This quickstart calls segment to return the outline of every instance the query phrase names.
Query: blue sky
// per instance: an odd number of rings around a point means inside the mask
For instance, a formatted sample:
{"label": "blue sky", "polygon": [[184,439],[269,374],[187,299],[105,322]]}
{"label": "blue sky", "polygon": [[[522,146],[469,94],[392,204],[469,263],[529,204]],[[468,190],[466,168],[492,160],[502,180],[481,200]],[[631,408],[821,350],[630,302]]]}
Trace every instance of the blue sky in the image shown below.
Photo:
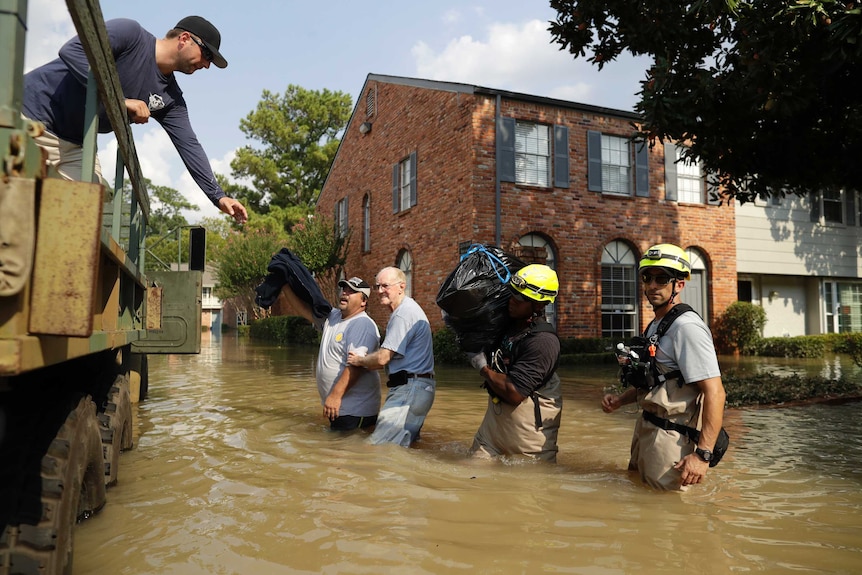
{"label": "blue sky", "polygon": [[[239,129],[239,121],[255,108],[264,89],[281,94],[289,84],[349,93],[354,102],[368,74],[394,75],[464,83],[632,111],[647,62],[626,57],[600,71],[583,60],[575,60],[549,42],[548,23],[556,15],[547,1],[521,0],[347,1],[247,0],[243,2],[216,0],[204,2],[104,0],[101,8],[106,19],[125,17],[135,19],[159,39],[181,18],[196,13],[216,24],[222,35],[221,52],[230,64],[224,70],[215,67],[178,78],[189,106],[192,123],[215,171],[228,176],[235,149],[253,143]],[[163,130],[155,123],[133,129],[144,174],[156,184],[176,188],[202,210],[187,215],[191,221],[218,214],[189,176]],[[60,46],[75,34],[64,0],[29,0],[26,66],[28,70],[55,57]],[[113,174],[116,143],[111,134],[99,136],[100,159],[105,174]]]}

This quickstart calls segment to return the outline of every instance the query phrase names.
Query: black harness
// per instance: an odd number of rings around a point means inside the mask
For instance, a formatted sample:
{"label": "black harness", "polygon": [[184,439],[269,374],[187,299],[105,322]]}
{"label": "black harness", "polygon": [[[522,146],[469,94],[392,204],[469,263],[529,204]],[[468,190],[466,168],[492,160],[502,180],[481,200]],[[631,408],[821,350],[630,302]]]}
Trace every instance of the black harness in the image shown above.
{"label": "black harness", "polygon": [[619,357],[627,361],[621,364],[620,375],[620,381],[624,387],[630,385],[638,389],[649,390],[670,380],[676,380],[680,388],[685,384],[680,370],[663,371],[655,357],[658,342],[678,317],[687,312],[694,312],[693,308],[687,304],[680,303],[671,308],[661,319],[656,331],[651,337],[646,335],[654,321],[650,322],[641,337],[633,337],[627,347],[627,351],[617,352]]}
{"label": "black harness", "polygon": [[[507,373],[509,361],[518,356],[518,348],[525,339],[537,333],[543,332],[556,334],[554,327],[548,322],[540,317],[531,323],[529,328],[513,336],[504,339],[500,349],[492,354],[491,363],[491,368],[501,373]],[[535,425],[537,430],[541,430],[543,426],[543,420],[539,400],[536,392],[547,384],[557,371],[560,359],[558,356],[555,364],[545,377],[539,387],[529,395],[534,404]],[[483,386],[492,398],[492,402],[499,403],[500,399],[485,382]]]}

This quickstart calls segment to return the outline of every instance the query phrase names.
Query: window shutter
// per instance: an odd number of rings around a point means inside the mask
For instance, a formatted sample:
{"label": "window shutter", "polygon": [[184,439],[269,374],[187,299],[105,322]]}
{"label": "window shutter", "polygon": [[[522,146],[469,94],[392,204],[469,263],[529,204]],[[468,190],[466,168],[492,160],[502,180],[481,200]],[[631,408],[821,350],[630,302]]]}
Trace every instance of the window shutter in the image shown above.
{"label": "window shutter", "polygon": [[417,205],[417,154],[415,151],[410,154],[410,207]]}
{"label": "window shutter", "polygon": [[514,118],[499,117],[497,124],[496,144],[497,176],[500,181],[515,182],[515,122]]}
{"label": "window shutter", "polygon": [[597,131],[588,131],[587,135],[588,169],[588,187],[589,191],[602,192],[602,168],[601,147],[602,133]]}
{"label": "window shutter", "polygon": [[570,184],[569,175],[569,157],[568,130],[568,126],[554,125],[554,186],[561,188],[569,188]]}
{"label": "window shutter", "polygon": [[399,200],[400,196],[399,183],[399,171],[400,167],[398,162],[393,166],[392,179],[392,203],[393,213],[398,213],[400,204]]}
{"label": "window shutter", "polygon": [[665,198],[669,201],[677,201],[678,195],[678,179],[676,162],[677,158],[677,152],[676,145],[669,143],[664,143],[665,165]]}
{"label": "window shutter", "polygon": [[844,189],[843,191],[845,202],[845,216],[844,220],[846,225],[853,226],[857,225],[856,218],[855,203],[856,191]]}
{"label": "window shutter", "polygon": [[[706,203],[710,205],[721,205],[722,199],[719,195],[720,190],[717,181],[717,177],[710,178],[710,175],[704,172],[703,177],[706,195]],[[713,193],[717,197],[713,200]]]}
{"label": "window shutter", "polygon": [[820,219],[820,196],[819,192],[815,191],[810,191],[809,197],[811,204],[810,220],[815,223],[819,223]]}
{"label": "window shutter", "polygon": [[631,144],[635,146],[635,192],[637,197],[649,197],[649,147],[647,141],[636,141]]}

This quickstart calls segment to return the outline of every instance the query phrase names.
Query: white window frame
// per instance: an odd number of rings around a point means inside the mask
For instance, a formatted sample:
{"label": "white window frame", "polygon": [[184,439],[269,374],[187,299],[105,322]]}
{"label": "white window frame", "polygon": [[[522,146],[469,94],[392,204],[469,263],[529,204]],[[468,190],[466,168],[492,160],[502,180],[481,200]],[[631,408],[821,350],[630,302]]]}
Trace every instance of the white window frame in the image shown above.
{"label": "white window frame", "polygon": [[601,138],[602,184],[602,191],[605,193],[630,196],[634,195],[633,173],[634,161],[631,143],[627,138],[602,133]]}
{"label": "white window frame", "polygon": [[[608,337],[628,339],[639,334],[638,321],[638,294],[640,289],[636,258],[632,248],[622,241],[616,240],[607,244],[603,250],[601,265],[601,283],[602,287],[601,322],[602,337]],[[606,293],[610,287],[611,293]],[[619,302],[620,297],[625,301]],[[606,323],[610,324],[607,328]]]}
{"label": "white window frame", "polygon": [[336,202],[336,228],[338,231],[340,237],[346,237],[348,230],[348,207],[347,196]]}
{"label": "white window frame", "polygon": [[411,160],[411,156],[408,156],[399,163],[399,172],[400,176],[399,183],[400,194],[399,195],[401,212],[411,206],[411,191],[410,187]]}
{"label": "white window frame", "polygon": [[363,198],[363,237],[362,248],[364,252],[369,252],[371,249],[371,209],[370,205],[371,201],[369,194],[365,194]]}
{"label": "white window frame", "polygon": [[845,190],[840,189],[836,190],[824,189],[819,196],[821,204],[821,216],[823,224],[833,224],[840,225],[845,224],[844,205],[845,201],[844,198]]}
{"label": "white window frame", "polygon": [[705,191],[705,179],[698,161],[683,160],[682,155],[685,150],[683,146],[675,146],[677,163],[676,162],[677,174],[677,201],[681,203],[704,204],[706,196]]}
{"label": "white window frame", "polygon": [[400,251],[396,259],[396,266],[404,273],[406,281],[405,284],[405,295],[412,298],[412,286],[413,264],[412,256],[409,250],[404,249]]}
{"label": "white window frame", "polygon": [[551,152],[551,126],[530,122],[516,121],[515,132],[515,183],[545,187],[551,187]]}

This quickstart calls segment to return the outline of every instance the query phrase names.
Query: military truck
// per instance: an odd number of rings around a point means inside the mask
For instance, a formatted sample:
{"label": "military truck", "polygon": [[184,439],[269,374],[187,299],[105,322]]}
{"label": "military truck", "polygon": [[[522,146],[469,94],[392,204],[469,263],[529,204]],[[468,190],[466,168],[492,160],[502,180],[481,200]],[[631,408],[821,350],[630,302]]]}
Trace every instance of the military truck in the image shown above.
{"label": "military truck", "polygon": [[[145,236],[149,205],[98,0],[67,0],[67,6],[90,62],[83,180],[93,181],[98,102],[106,108],[119,146],[115,186],[64,180],[47,167],[34,139],[45,127],[21,118],[27,0],[0,0],[0,148],[3,162],[0,177],[0,530],[0,575],[71,573],[74,524],[98,512],[107,502],[106,488],[120,482],[119,454],[133,445],[132,414],[135,402],[145,398],[149,387],[147,354],[200,352],[201,280],[203,265],[202,234],[193,234],[195,259],[187,272],[145,272]],[[132,189],[132,197],[122,194],[125,167]]]}

